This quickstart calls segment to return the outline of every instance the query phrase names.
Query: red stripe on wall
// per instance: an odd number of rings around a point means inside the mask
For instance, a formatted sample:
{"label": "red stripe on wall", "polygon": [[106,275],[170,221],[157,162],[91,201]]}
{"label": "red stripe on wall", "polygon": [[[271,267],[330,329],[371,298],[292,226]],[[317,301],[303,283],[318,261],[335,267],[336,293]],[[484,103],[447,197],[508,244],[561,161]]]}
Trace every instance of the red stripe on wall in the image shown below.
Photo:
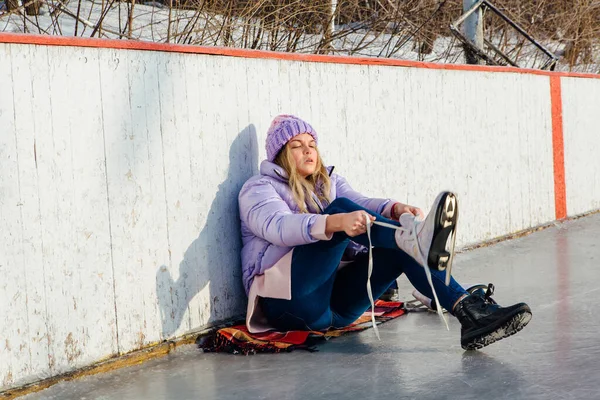
{"label": "red stripe on wall", "polygon": [[561,80],[560,76],[550,76],[551,103],[552,119],[552,135],[553,153],[554,175],[555,209],[556,219],[563,219],[567,217],[566,200],[565,167],[564,166],[564,145],[563,128],[562,107]]}

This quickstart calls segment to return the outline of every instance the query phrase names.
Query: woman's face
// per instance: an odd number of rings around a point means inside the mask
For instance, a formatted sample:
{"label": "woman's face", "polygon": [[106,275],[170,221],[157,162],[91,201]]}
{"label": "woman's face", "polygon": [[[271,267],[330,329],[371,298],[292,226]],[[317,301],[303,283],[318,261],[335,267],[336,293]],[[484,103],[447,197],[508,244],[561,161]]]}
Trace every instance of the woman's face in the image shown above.
{"label": "woman's face", "polygon": [[318,158],[315,139],[310,134],[304,133],[296,136],[289,141],[286,145],[294,160],[298,173],[305,178],[314,173],[317,167],[317,160]]}

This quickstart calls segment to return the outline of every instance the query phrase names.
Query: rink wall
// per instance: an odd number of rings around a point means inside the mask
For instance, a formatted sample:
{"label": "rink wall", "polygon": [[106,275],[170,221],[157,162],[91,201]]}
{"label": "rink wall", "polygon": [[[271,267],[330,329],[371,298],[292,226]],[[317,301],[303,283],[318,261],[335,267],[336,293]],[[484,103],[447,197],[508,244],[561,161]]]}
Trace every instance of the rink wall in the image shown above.
{"label": "rink wall", "polygon": [[368,195],[390,197],[426,208],[441,189],[455,190],[460,200],[459,246],[480,242],[600,208],[600,164],[596,152],[600,145],[599,80],[593,75],[572,75],[505,68],[442,65],[390,60],[304,55],[120,41],[0,34],[0,315],[0,391],[48,378],[161,342],[244,313],[245,300],[241,284],[239,223],[236,196],[244,181],[256,172],[265,154],[263,143],[272,116],[289,112],[309,120],[319,134],[322,154],[356,189]]}

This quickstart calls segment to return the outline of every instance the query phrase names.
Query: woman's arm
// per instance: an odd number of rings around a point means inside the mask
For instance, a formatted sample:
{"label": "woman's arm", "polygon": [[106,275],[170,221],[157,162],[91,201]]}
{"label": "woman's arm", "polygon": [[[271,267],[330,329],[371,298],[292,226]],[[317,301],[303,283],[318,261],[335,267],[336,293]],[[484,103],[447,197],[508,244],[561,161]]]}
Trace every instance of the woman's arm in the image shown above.
{"label": "woman's arm", "polygon": [[297,214],[293,212],[268,180],[259,178],[247,182],[240,192],[238,199],[241,219],[254,234],[276,245],[290,247],[312,243],[330,238],[325,233],[327,215],[313,214]]}

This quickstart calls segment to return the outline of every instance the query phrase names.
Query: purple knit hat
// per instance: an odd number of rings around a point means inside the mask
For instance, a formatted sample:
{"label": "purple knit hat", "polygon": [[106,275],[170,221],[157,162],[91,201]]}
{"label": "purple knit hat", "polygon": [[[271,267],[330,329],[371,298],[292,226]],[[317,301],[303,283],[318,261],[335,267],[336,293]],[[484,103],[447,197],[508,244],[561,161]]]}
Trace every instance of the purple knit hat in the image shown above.
{"label": "purple knit hat", "polygon": [[293,115],[278,115],[273,120],[267,132],[266,143],[267,160],[273,162],[281,149],[285,146],[288,141],[299,134],[306,133],[310,134],[318,145],[317,134],[309,123]]}

